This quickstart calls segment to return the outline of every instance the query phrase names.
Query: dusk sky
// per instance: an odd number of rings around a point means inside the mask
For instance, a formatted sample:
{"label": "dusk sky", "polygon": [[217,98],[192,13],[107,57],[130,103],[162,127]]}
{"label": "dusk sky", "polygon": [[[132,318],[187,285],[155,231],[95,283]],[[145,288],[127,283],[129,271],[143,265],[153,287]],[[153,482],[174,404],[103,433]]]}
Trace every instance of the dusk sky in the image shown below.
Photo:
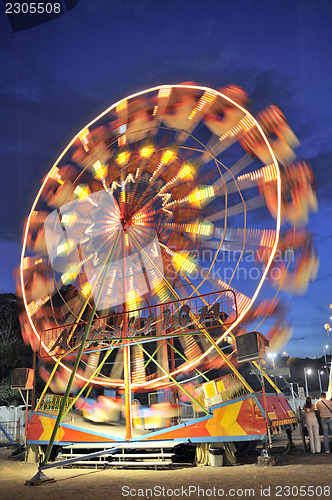
{"label": "dusk sky", "polygon": [[250,112],[256,113],[271,103],[280,107],[301,143],[296,152],[298,157],[310,161],[317,181],[318,213],[310,215],[309,224],[320,259],[318,277],[303,297],[285,297],[290,304],[289,318],[295,331],[285,350],[292,356],[322,356],[327,337],[324,326],[331,316],[332,242],[331,216],[332,162],[331,88],[332,74],[331,42],[332,4],[331,0],[239,0],[232,2],[221,0],[169,0],[165,2],[150,0],[80,0],[74,8],[60,17],[44,24],[13,33],[2,3],[0,8],[1,72],[1,110],[0,157],[2,177],[0,196],[2,219],[0,230],[0,291],[15,291],[14,269],[19,263],[23,226],[43,178],[64,148],[79,130],[114,102],[130,94],[158,85],[192,81],[216,89],[231,84],[243,87],[250,96]]}

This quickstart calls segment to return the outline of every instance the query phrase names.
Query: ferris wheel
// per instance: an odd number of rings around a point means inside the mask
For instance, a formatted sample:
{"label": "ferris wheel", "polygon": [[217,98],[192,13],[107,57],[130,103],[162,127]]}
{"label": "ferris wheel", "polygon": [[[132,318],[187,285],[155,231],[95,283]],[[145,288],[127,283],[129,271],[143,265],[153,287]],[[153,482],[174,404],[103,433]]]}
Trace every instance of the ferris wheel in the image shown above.
{"label": "ferris wheel", "polygon": [[[231,85],[219,91],[192,84],[158,86],[127,97],[109,107],[74,137],[45,176],[26,222],[20,268],[19,290],[26,310],[21,319],[23,335],[47,362],[55,362],[66,380],[72,369],[80,337],[87,327],[94,328],[95,335],[89,337],[75,379],[79,385],[89,381],[96,385],[121,389],[125,386],[126,373],[134,390],[148,391],[173,382],[176,378],[209,368],[218,354],[200,330],[182,336],[178,325],[199,322],[204,306],[210,311],[218,304],[216,322],[210,332],[214,345],[221,346],[248,314],[269,274],[279,242],[280,225],[285,216],[279,163],[286,164],[292,161],[297,142],[281,112],[275,107],[268,108],[259,120],[247,111],[248,97],[242,89]],[[173,319],[172,336],[156,318],[167,310]],[[255,256],[260,249],[267,251],[258,262]],[[313,195],[300,213],[315,203]]]}

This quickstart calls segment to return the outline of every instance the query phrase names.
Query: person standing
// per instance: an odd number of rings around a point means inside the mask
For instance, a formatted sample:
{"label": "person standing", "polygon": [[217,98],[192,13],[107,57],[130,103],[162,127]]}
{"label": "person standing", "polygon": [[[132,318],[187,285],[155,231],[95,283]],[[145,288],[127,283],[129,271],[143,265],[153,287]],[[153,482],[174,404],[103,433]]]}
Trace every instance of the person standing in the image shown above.
{"label": "person standing", "polygon": [[329,446],[329,434],[332,434],[332,401],[326,399],[326,393],[322,392],[320,399],[316,403],[316,408],[320,413],[321,422],[323,430],[324,443],[324,447],[325,453],[330,453]]}
{"label": "person standing", "polygon": [[311,397],[307,397],[305,404],[303,408],[305,412],[306,418],[306,426],[308,430],[310,447],[312,453],[320,453],[321,449],[320,439],[319,434],[319,424],[315,412],[315,408],[312,402]]}

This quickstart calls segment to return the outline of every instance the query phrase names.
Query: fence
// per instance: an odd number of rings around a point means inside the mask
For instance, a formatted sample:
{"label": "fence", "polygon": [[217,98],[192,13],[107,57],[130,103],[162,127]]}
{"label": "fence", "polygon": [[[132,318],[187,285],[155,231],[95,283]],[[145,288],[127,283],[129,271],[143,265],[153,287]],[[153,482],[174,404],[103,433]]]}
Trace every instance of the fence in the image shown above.
{"label": "fence", "polygon": [[[9,443],[11,438],[15,442],[23,442],[25,433],[25,406],[13,407],[8,407],[2,406],[0,409],[0,422],[2,429],[0,426],[0,443]],[[10,439],[8,437],[9,434]]]}

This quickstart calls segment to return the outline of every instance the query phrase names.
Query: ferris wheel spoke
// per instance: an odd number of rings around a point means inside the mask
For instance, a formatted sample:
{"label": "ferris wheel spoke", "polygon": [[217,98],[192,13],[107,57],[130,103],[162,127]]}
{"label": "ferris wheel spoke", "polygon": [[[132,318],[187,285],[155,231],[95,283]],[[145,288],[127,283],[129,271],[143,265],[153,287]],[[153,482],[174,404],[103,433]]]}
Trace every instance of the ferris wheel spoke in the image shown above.
{"label": "ferris wheel spoke", "polygon": [[252,210],[254,210],[260,207],[265,206],[265,200],[261,196],[257,196],[245,201],[246,202],[241,202],[229,207],[225,210],[219,211],[211,215],[209,215],[205,218],[211,222],[224,219],[226,216],[228,217],[246,212]]}

